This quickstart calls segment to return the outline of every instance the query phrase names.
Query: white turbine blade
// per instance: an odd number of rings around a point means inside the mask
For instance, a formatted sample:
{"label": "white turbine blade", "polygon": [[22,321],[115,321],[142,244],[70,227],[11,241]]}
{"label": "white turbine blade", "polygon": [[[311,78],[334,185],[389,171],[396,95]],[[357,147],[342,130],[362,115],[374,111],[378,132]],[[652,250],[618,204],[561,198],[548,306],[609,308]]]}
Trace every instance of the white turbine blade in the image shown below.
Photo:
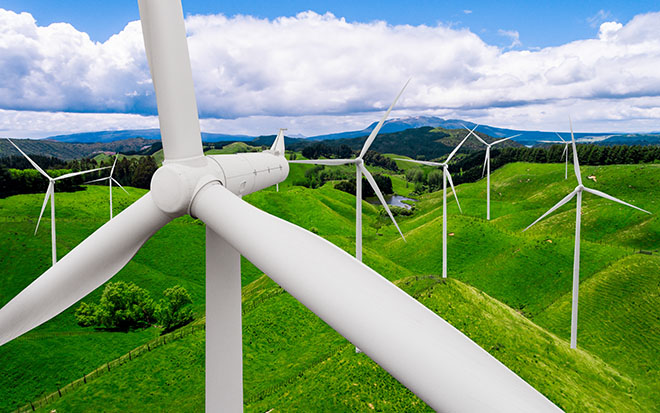
{"label": "white turbine blade", "polygon": [[485,145],[490,145],[478,135],[475,132],[474,134],[474,130],[480,125],[476,125],[471,131],[468,127],[464,125],[462,125],[465,129],[469,131],[468,136],[471,135],[472,135]]}
{"label": "white turbine blade", "polygon": [[313,159],[311,160],[292,160],[287,162],[291,163],[306,164],[327,165],[332,166],[339,165],[352,164],[356,162],[356,159]]}
{"label": "white turbine blade", "polygon": [[124,188],[116,179],[112,178],[110,178],[112,181],[113,182],[117,185],[128,195],[128,193]]}
{"label": "white turbine blade", "polygon": [[485,158],[484,157],[484,162],[482,170],[482,179],[485,174],[487,164],[489,161],[489,156],[490,152],[487,148]]}
{"label": "white turbine blade", "polygon": [[403,87],[390,106],[377,125],[372,131],[365,143],[358,157],[359,158],[363,158],[364,156],[375,139],[383,124],[389,115],[391,111],[404,91],[411,79],[408,80]]}
{"label": "white turbine blade", "polygon": [[273,154],[277,156],[284,156],[285,152],[285,141],[284,132],[288,129],[284,128],[280,128],[276,137],[271,147],[268,151]]}
{"label": "white turbine blade", "polygon": [[74,172],[66,174],[54,178],[52,179],[56,181],[69,178],[76,176],[85,174],[105,169],[107,169],[110,167],[100,167],[102,168],[97,168],[89,170],[84,171]]}
{"label": "white turbine blade", "polygon": [[561,156],[563,158],[566,154],[568,150],[568,146],[566,145],[565,144],[564,149]]}
{"label": "white turbine blade", "polygon": [[555,132],[558,137],[559,137],[562,142],[566,143],[566,142],[563,138],[559,133]]}
{"label": "white turbine blade", "polygon": [[157,208],[149,193],[100,228],[34,281],[0,310],[0,345],[5,343],[38,326],[66,309],[104,283],[118,272],[135,254],[148,238],[173,218]]}
{"label": "white turbine blade", "polygon": [[436,411],[507,411],[533,412],[560,411],[551,402],[460,332],[374,271],[325,239],[286,221],[270,215],[243,201],[220,184],[212,184],[204,187],[196,196],[191,207],[193,215],[200,219],[234,248],[288,292],[417,395]]}
{"label": "white turbine blade", "polygon": [[604,198],[613,201],[627,206],[649,214],[651,214],[651,212],[645,210],[628,203],[605,193],[597,190],[585,187],[584,186],[584,190],[593,194]]}
{"label": "white turbine blade", "polygon": [[390,209],[385,200],[375,180],[369,171],[361,164],[359,164],[358,167],[369,183],[374,191],[376,195],[388,214],[390,218],[399,232],[403,240],[406,241],[404,236],[392,214]]}
{"label": "white turbine blade", "polygon": [[574,190],[565,197],[554,206],[545,213],[531,224],[523,230],[523,232],[525,231],[550,214],[560,207],[567,203],[569,201],[576,195],[577,191],[578,190]]}
{"label": "white turbine blade", "polygon": [[491,146],[505,141],[508,140],[512,139],[521,135],[522,134],[517,134],[509,137],[494,141],[495,142],[491,143]]}
{"label": "white turbine blade", "polygon": [[468,134],[453,150],[449,155],[444,163],[448,163],[451,159],[453,157],[470,135]]}
{"label": "white turbine blade", "polygon": [[400,158],[394,158],[395,160],[399,160],[401,161],[415,163],[424,165],[429,166],[443,166],[443,163],[441,163],[429,161],[416,160]]}
{"label": "white turbine blade", "polygon": [[462,213],[462,210],[456,193],[452,179],[450,174],[448,170],[445,168],[446,175],[449,182],[450,186],[455,198],[456,202],[460,212]]}
{"label": "white turbine blade", "polygon": [[26,154],[11,140],[8,137],[7,140],[8,141],[26,158],[32,166],[44,176],[50,180],[50,176],[41,168]]}
{"label": "white turbine blade", "polygon": [[111,177],[109,176],[107,177],[105,177],[93,180],[83,182],[86,184],[97,182],[98,182],[111,179]]}
{"label": "white turbine blade", "polygon": [[36,235],[40,224],[40,221],[42,217],[49,199],[52,194],[52,192],[54,189],[54,182],[51,180],[49,180],[49,184],[45,195],[41,210],[35,230],[34,235]]}
{"label": "white turbine blade", "polygon": [[579,185],[582,185],[582,180],[580,170],[578,157],[576,147],[573,131],[572,125],[572,121],[569,116],[570,129],[571,131],[571,140],[573,152],[573,161],[574,171]]}
{"label": "white turbine blade", "polygon": [[112,177],[115,169],[116,164],[118,157],[119,156],[115,156],[115,157],[110,173],[110,175],[108,176]]}
{"label": "white turbine blade", "polygon": [[203,157],[203,152],[197,106],[196,102],[181,2],[176,0],[138,0],[146,51],[153,81],[157,102],[161,135],[165,160],[169,161]]}

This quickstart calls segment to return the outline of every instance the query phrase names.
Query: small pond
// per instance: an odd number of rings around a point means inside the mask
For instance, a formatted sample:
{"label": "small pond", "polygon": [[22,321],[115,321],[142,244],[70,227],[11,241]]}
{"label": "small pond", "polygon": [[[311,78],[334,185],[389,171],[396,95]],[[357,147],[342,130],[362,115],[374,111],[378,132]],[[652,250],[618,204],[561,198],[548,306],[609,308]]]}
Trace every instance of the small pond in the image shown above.
{"label": "small pond", "polygon": [[[407,209],[411,209],[411,205],[402,201],[407,201],[416,202],[418,200],[399,195],[385,195],[384,197],[387,204],[393,206],[401,207]],[[375,197],[370,197],[366,198],[366,201],[374,205],[380,205],[380,202],[377,197],[373,196]]]}

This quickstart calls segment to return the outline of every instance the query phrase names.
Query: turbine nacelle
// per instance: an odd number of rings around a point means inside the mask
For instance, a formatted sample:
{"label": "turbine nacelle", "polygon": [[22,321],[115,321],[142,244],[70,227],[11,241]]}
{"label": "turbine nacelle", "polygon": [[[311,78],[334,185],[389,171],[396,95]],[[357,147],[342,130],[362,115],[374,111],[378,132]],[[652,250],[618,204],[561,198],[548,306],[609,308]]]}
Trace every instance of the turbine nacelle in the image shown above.
{"label": "turbine nacelle", "polygon": [[271,150],[258,153],[242,153],[230,155],[211,155],[198,158],[191,162],[174,162],[166,163],[154,173],[151,183],[152,196],[157,206],[165,213],[178,216],[191,213],[190,208],[197,193],[205,186],[213,182],[218,182],[236,195],[243,196],[279,183],[285,180],[289,172],[288,163],[283,155],[283,150]]}

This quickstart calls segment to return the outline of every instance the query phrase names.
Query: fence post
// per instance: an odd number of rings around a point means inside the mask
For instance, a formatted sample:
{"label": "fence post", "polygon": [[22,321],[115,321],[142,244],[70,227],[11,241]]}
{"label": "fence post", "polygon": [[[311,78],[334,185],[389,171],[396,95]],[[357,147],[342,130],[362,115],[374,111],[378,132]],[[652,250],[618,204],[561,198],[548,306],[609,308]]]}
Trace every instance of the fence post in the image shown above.
{"label": "fence post", "polygon": [[62,396],[61,391],[59,387],[58,388],[58,392],[60,399]]}
{"label": "fence post", "polygon": [[148,351],[150,351],[150,345],[151,344],[147,343]]}
{"label": "fence post", "polygon": [[110,362],[108,362],[107,365],[108,372],[110,372]]}
{"label": "fence post", "polygon": [[131,361],[132,360],[131,351],[129,351],[129,361]]}
{"label": "fence post", "polygon": [[36,410],[32,402],[30,402],[30,404],[33,412],[34,411]]}
{"label": "fence post", "polygon": [[85,385],[86,383],[86,376],[84,373],[83,378]]}

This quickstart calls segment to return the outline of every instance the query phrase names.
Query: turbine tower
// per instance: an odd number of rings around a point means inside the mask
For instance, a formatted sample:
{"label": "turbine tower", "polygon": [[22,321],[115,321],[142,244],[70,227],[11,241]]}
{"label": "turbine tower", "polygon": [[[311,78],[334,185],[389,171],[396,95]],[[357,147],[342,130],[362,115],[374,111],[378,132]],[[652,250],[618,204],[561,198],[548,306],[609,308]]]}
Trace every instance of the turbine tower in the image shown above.
{"label": "turbine tower", "polygon": [[600,191],[585,187],[583,184],[580,172],[579,164],[572,127],[572,123],[569,118],[571,133],[571,141],[573,153],[573,158],[574,170],[578,184],[576,188],[554,206],[526,228],[522,231],[525,231],[566,203],[574,197],[577,197],[576,210],[576,223],[575,236],[574,257],[573,274],[572,297],[571,330],[570,347],[574,349],[577,345],[578,298],[579,282],[580,246],[581,214],[582,195],[585,191],[604,198],[650,214],[651,213]]}
{"label": "turbine tower", "polygon": [[288,162],[292,163],[326,165],[337,165],[354,164],[356,169],[356,258],[362,262],[362,175],[364,175],[405,242],[405,238],[390,210],[375,180],[364,164],[363,159],[388,116],[410,81],[410,78],[403,87],[390,106],[379,122],[369,135],[363,146],[359,155],[354,159],[324,159],[302,160],[293,160]]}
{"label": "turbine tower", "polygon": [[[464,126],[464,128],[470,131],[470,133],[486,146],[486,153],[484,163],[484,170],[486,171],[487,181],[487,220],[490,220],[490,153],[491,147],[497,144],[511,139],[515,137],[520,136],[520,134],[515,135],[505,138],[497,140],[491,143],[488,143],[476,134],[474,131],[476,127],[471,130]],[[482,177],[484,173],[482,170]]]}
{"label": "turbine tower", "polygon": [[109,185],[109,203],[110,219],[114,218],[113,217],[113,205],[112,184],[113,182],[118,186],[128,195],[128,193],[123,187],[113,176],[114,171],[118,157],[116,155],[109,175],[109,176],[101,178],[86,182],[86,183],[90,183],[99,182],[107,180]]}
{"label": "turbine tower", "polygon": [[397,158],[396,159],[402,161],[416,163],[429,166],[438,166],[443,168],[443,234],[442,257],[442,277],[447,279],[447,202],[446,185],[448,180],[457,203],[458,209],[462,212],[453,183],[451,176],[448,169],[448,164],[451,159],[460,148],[470,135],[468,132],[468,135],[454,148],[445,161],[440,163],[436,162]]}
{"label": "turbine tower", "polygon": [[51,235],[52,257],[52,263],[54,266],[57,261],[55,210],[55,183],[58,181],[80,175],[108,168],[107,167],[97,168],[90,170],[69,173],[54,178],[49,175],[41,168],[11,140],[7,139],[30,163],[36,170],[49,180],[49,184],[47,188],[39,217],[35,230],[34,235],[37,233],[42,216],[49,199],[50,197],[51,205]]}
{"label": "turbine tower", "polygon": [[[145,47],[155,87],[165,162],[153,175],[150,191],[96,231],[0,309],[0,346],[52,318],[103,284],[118,272],[156,231],[175,218],[188,214],[201,220],[207,225],[206,252],[207,310],[206,347],[206,408],[208,412],[243,410],[240,257],[244,256],[289,293],[364,352],[434,409],[440,411],[559,412],[554,404],[455,328],[374,271],[325,239],[256,208],[242,200],[242,196],[283,181],[290,169],[277,141],[270,150],[259,153],[204,156],[181,4],[178,0],[139,0]],[[186,245],[180,245],[171,254],[185,253]]]}

